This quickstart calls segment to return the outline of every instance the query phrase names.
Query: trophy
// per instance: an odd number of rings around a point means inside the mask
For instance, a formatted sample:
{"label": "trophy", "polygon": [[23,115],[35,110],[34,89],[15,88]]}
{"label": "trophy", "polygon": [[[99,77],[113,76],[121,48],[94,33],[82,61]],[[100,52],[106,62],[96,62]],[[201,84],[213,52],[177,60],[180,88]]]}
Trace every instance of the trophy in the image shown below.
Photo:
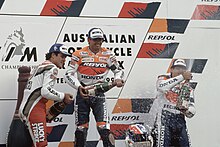
{"label": "trophy", "polygon": [[98,83],[91,85],[85,87],[85,94],[89,95],[87,96],[92,96],[94,97],[98,95],[100,93],[104,93],[108,91],[114,87],[115,85],[116,87],[116,83],[114,82],[101,82],[103,83]]}
{"label": "trophy", "polygon": [[188,106],[190,98],[190,85],[189,81],[186,81],[183,85],[180,91],[180,92],[177,102],[177,108],[181,110],[189,108],[188,107]]}

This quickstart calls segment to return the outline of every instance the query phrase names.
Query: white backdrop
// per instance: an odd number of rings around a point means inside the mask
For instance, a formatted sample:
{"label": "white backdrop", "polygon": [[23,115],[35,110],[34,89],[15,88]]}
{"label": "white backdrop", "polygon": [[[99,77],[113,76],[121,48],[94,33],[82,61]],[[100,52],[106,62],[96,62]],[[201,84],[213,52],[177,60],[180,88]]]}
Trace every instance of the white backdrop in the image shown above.
{"label": "white backdrop", "polygon": [[[220,120],[217,113],[220,111],[219,105],[220,101],[218,95],[220,76],[220,66],[219,62],[220,54],[220,45],[219,41],[220,35],[220,13],[218,10],[220,6],[220,1],[214,0],[126,0],[113,1],[111,0],[106,1],[100,0],[92,1],[59,1],[55,4],[45,0],[38,3],[27,0],[14,1],[12,0],[6,0],[0,3],[0,70],[1,74],[0,101],[0,145],[4,145],[7,141],[5,140],[16,107],[18,67],[23,65],[27,65],[33,68],[44,60],[44,55],[52,44],[56,42],[63,43],[68,47],[70,53],[77,49],[87,45],[87,40],[86,35],[89,29],[93,27],[98,27],[102,28],[108,40],[102,45],[109,48],[115,53],[125,71],[125,77],[126,83],[123,88],[115,88],[107,93],[108,108],[110,123],[110,127],[116,132],[116,128],[125,130],[128,124],[140,121],[147,123],[151,121],[148,111],[156,94],[155,83],[158,75],[166,73],[172,60],[176,58],[195,59],[206,62],[196,68],[193,74],[193,79],[197,84],[195,91],[195,97],[197,113],[192,119],[187,119],[187,123],[193,147],[208,147],[206,146],[218,147],[220,143],[219,133],[220,129]],[[60,140],[48,142],[50,147],[63,146],[67,144],[72,145],[74,138],[74,113],[70,106],[67,112],[57,117],[56,121],[48,125],[59,129],[63,125],[66,127],[60,137]],[[93,116],[91,114],[91,119],[88,140],[90,145],[94,143],[101,147],[102,143],[96,130]],[[65,69],[59,71],[59,79],[55,89],[67,92],[76,93],[62,79]],[[125,146],[123,139],[123,134],[116,134],[116,146]],[[57,135],[54,131],[50,136],[53,140]],[[120,119],[122,116],[131,116],[127,119]],[[112,72],[108,76],[108,78],[113,78]],[[10,55],[10,53],[13,49],[17,51]],[[141,101],[144,105],[137,103]]]}

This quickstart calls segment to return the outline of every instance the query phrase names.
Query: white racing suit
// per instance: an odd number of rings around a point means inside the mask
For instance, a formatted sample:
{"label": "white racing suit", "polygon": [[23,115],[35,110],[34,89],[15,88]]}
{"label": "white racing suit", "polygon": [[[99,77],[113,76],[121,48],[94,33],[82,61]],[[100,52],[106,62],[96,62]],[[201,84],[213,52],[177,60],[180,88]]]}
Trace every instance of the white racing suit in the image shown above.
{"label": "white racing suit", "polygon": [[153,110],[157,112],[156,116],[155,127],[153,132],[154,134],[154,139],[155,141],[154,146],[159,147],[168,147],[172,146],[179,147],[188,147],[190,146],[189,135],[187,131],[186,121],[185,120],[185,116],[189,118],[193,117],[195,113],[193,89],[191,87],[190,92],[190,97],[189,106],[188,110],[184,113],[179,110],[176,106],[177,100],[182,86],[184,82],[184,79],[182,75],[177,76],[172,78],[171,77],[170,75],[162,75],[158,77],[157,84],[157,96],[152,107]]}
{"label": "white racing suit", "polygon": [[23,99],[21,105],[19,109],[19,116],[20,118],[27,126],[34,145],[36,147],[40,147],[47,146],[47,137],[46,116],[46,104],[48,100],[48,99],[56,101],[63,101],[64,97],[64,93],[58,91],[53,88],[57,78],[58,70],[58,69],[55,64],[54,64],[49,61],[45,61],[35,69],[28,81],[25,89]]}

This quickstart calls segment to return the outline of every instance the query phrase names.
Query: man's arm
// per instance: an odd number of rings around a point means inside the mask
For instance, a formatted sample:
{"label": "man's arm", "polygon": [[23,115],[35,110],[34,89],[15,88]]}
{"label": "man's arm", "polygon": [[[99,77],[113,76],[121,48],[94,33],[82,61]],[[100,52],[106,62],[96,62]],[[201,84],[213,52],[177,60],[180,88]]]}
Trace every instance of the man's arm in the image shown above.
{"label": "man's arm", "polygon": [[45,71],[43,82],[43,85],[41,89],[41,95],[45,98],[57,101],[59,101],[59,102],[63,100],[65,95],[64,93],[58,91],[53,88],[56,82],[56,80],[58,72],[58,68],[54,66],[54,67],[47,71]]}
{"label": "man's arm", "polygon": [[71,62],[67,69],[66,74],[65,72],[64,78],[67,83],[68,84],[72,87],[77,90],[81,85],[79,81],[75,76],[75,74],[78,68],[79,64],[78,61],[79,63],[79,57],[78,57],[74,55],[73,55],[71,59]]}
{"label": "man's arm", "polygon": [[163,92],[164,93],[168,91],[176,85],[183,81],[184,79],[183,75],[180,75],[175,77],[167,79],[166,78],[165,76],[159,76],[158,80],[156,86],[157,84],[157,88],[158,90]]}
{"label": "man's arm", "polygon": [[195,115],[196,111],[195,106],[194,91],[195,90],[191,89],[190,94],[189,106],[185,113],[185,116],[189,118],[191,118]]}
{"label": "man's arm", "polygon": [[124,71],[120,68],[115,56],[111,55],[108,62],[108,65],[111,70],[114,74],[114,80],[115,78],[114,82],[115,82],[117,87],[122,87],[124,84],[123,78],[124,76]]}

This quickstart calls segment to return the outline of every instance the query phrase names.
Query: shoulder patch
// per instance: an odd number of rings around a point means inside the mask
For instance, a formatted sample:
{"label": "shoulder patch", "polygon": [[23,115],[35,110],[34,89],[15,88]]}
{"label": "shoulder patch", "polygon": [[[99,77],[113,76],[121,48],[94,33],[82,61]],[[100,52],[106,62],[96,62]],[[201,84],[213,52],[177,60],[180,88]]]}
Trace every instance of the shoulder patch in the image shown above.
{"label": "shoulder patch", "polygon": [[94,58],[90,57],[84,57],[86,58],[82,58],[82,62],[94,62]]}
{"label": "shoulder patch", "polygon": [[99,57],[99,61],[102,62],[107,62],[108,58],[109,57]]}
{"label": "shoulder patch", "polygon": [[102,55],[112,55],[112,51],[108,50],[103,52],[102,51]]}
{"label": "shoulder patch", "polygon": [[88,56],[88,52],[82,51],[80,53],[81,56]]}
{"label": "shoulder patch", "polygon": [[53,74],[57,76],[58,74],[58,69],[56,68],[53,69]]}
{"label": "shoulder patch", "polygon": [[50,76],[51,79],[56,79],[58,74],[58,69],[56,68],[54,68],[51,75]]}
{"label": "shoulder patch", "polygon": [[77,62],[81,59],[80,58],[74,55],[72,55],[71,59]]}

